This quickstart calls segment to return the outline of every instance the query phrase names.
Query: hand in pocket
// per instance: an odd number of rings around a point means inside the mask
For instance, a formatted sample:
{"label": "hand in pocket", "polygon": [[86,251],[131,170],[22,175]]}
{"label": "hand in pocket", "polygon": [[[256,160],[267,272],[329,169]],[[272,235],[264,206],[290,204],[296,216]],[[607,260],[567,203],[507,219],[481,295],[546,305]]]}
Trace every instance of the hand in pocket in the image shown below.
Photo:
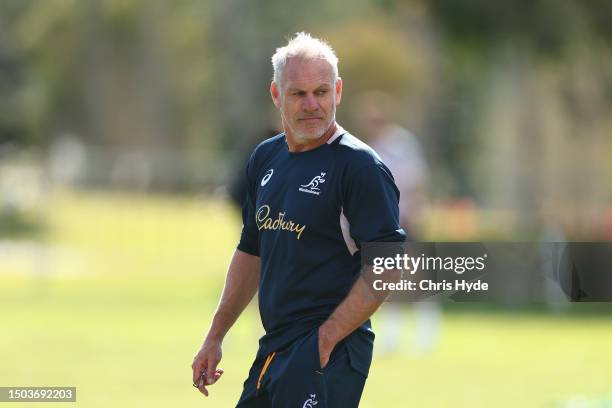
{"label": "hand in pocket", "polygon": [[317,347],[319,359],[319,366],[322,370],[329,362],[331,354],[336,344],[331,342],[327,340],[324,332],[319,328],[316,333],[317,341]]}

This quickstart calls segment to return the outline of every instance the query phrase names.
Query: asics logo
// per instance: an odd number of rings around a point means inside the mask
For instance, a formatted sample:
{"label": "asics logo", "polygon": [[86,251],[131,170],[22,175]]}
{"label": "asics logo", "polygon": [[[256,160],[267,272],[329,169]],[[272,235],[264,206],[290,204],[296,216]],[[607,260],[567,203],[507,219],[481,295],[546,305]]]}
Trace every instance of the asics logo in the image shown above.
{"label": "asics logo", "polygon": [[266,185],[272,176],[273,174],[273,169],[269,169],[264,176],[261,181],[261,185],[262,187]]}

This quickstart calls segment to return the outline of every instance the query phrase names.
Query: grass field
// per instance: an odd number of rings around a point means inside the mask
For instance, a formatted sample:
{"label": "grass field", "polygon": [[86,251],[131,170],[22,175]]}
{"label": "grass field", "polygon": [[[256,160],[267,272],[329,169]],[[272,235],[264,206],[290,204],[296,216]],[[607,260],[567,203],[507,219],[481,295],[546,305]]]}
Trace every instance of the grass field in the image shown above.
{"label": "grass field", "polygon": [[[222,366],[227,372],[207,400],[192,388],[190,363],[208,324],[223,282],[226,264],[236,242],[241,221],[224,203],[200,199],[60,192],[49,198],[48,233],[38,242],[3,242],[0,251],[0,386],[77,386],[80,407],[233,407],[262,333],[255,307],[249,307],[225,341]],[[402,350],[393,355],[376,355],[361,407],[612,407],[612,318],[600,315],[492,312],[484,310],[444,312],[440,342],[432,353],[418,357],[411,354],[411,310],[407,308]],[[0,407],[41,405],[1,403]],[[68,403],[59,403],[52,406],[76,406]]]}

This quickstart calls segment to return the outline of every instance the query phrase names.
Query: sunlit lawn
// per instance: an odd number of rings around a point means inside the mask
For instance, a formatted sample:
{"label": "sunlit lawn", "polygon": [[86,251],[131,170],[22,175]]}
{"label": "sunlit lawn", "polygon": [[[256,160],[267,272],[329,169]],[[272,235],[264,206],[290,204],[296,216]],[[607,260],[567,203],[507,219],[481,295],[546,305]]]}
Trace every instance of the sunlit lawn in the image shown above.
{"label": "sunlit lawn", "polygon": [[[262,333],[255,307],[248,309],[226,340],[222,366],[227,370],[222,380],[213,387],[207,400],[192,388],[190,364],[214,309],[226,266],[237,239],[240,222],[235,213],[221,202],[194,198],[178,198],[62,192],[50,197],[48,214],[50,229],[42,244],[23,244],[28,250],[0,251],[0,386],[77,386],[77,407],[233,407]],[[600,407],[612,394],[612,318],[516,313],[453,312],[444,314],[440,342],[433,352],[417,358],[412,352],[411,310],[407,309],[402,348],[397,354],[376,356],[361,407]],[[570,404],[583,398],[591,405]],[[0,404],[21,407],[29,404]],[[75,406],[67,403],[53,406]]]}

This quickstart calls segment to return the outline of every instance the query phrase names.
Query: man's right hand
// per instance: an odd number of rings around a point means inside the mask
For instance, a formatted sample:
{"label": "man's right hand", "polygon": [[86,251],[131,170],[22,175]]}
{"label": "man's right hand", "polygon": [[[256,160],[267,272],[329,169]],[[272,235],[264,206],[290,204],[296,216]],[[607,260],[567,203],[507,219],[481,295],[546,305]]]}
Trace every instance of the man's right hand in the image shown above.
{"label": "man's right hand", "polygon": [[[260,269],[260,257],[236,249],[229,266],[222,294],[207,335],[201,348],[194,358],[192,365],[194,385],[207,397],[209,393],[206,387],[215,383],[223,375],[223,370],[216,368],[222,357],[221,345],[224,337],[255,294],[258,286]],[[207,377],[202,380],[202,375],[205,371]]]}
{"label": "man's right hand", "polygon": [[[194,358],[192,363],[193,377],[193,384],[206,396],[210,395],[206,387],[215,383],[220,378],[224,371],[221,369],[216,369],[222,357],[222,353],[221,342],[206,340],[199,351]],[[202,380],[202,373],[206,373],[206,377]]]}

